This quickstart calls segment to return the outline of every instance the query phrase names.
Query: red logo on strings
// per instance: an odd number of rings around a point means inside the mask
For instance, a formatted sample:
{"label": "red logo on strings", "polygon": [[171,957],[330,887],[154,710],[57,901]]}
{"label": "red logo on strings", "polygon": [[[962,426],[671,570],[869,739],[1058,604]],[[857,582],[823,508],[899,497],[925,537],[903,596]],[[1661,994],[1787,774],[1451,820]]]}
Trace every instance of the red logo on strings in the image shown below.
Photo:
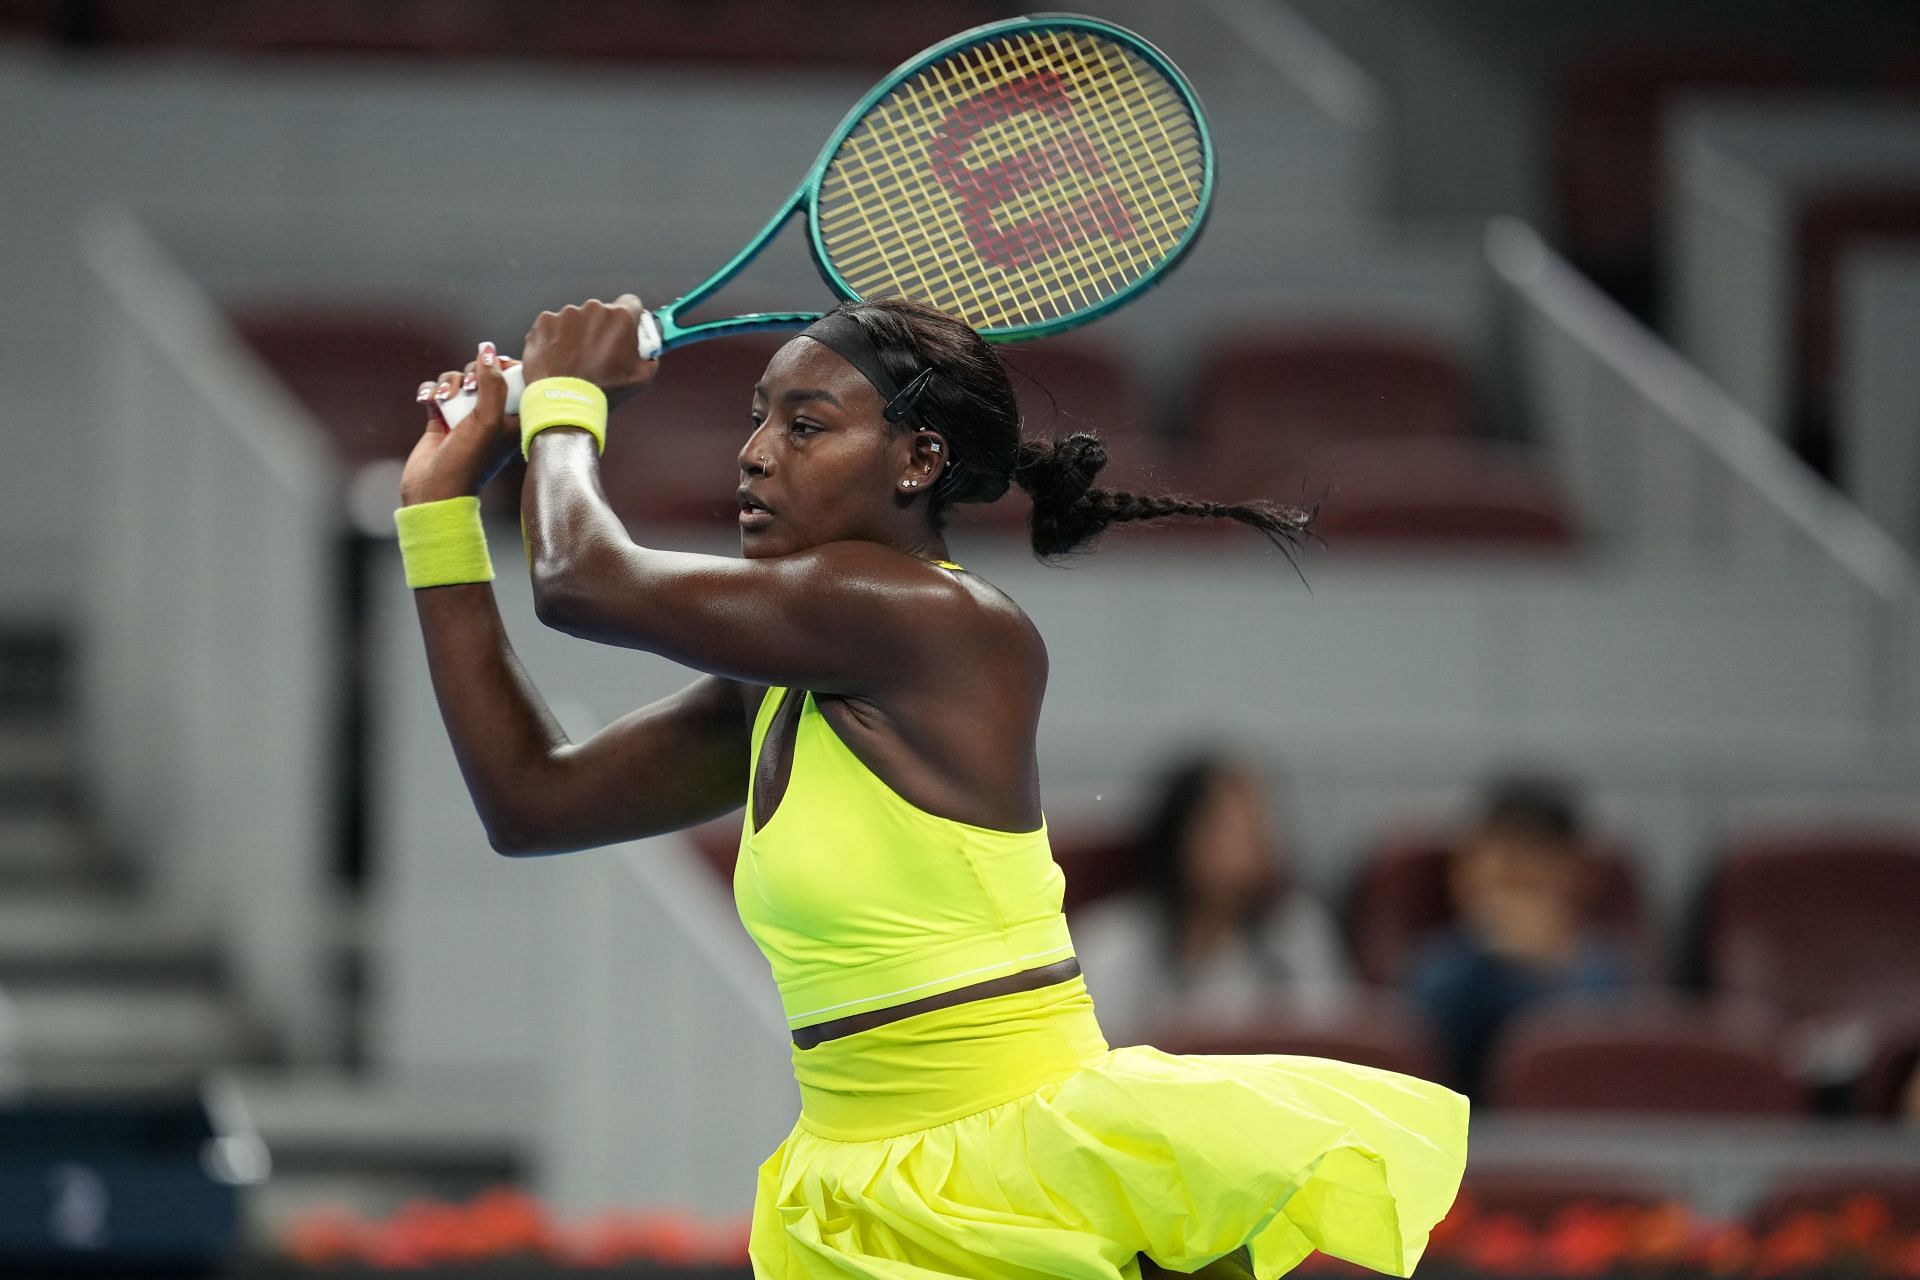
{"label": "red logo on strings", "polygon": [[[947,112],[930,145],[928,160],[934,176],[962,202],[961,219],[969,240],[983,259],[1003,268],[1017,271],[1072,244],[1083,243],[1100,235],[1117,240],[1130,239],[1135,233],[1133,213],[1109,184],[1042,215],[1003,228],[995,224],[995,210],[1006,202],[1071,174],[1098,179],[1107,168],[1089,140],[1073,125],[1074,107],[1059,76],[1049,71],[1037,71],[974,96]],[[1044,112],[1064,123],[1059,135],[1038,146],[978,168],[967,166],[961,159],[981,130],[1026,111]]]}

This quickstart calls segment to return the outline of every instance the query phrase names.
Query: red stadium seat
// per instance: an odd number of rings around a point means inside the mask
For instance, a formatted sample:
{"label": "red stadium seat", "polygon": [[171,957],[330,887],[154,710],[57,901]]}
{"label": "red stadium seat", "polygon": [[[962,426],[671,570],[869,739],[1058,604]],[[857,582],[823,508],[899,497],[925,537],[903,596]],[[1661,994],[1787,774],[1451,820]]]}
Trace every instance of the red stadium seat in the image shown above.
{"label": "red stadium seat", "polygon": [[229,6],[206,34],[225,47],[249,53],[333,53],[359,55],[421,55],[503,51],[491,13],[483,16],[458,0],[416,0],[396,5],[392,0],[337,0],[327,4],[298,3],[287,0],[255,0],[247,5]]}
{"label": "red stadium seat", "polygon": [[1467,373],[1452,353],[1429,339],[1383,332],[1309,331],[1236,340],[1213,351],[1193,373],[1191,399],[1195,419],[1177,426],[1194,436],[1199,455],[1190,468],[1200,478],[1236,478],[1242,485],[1255,478],[1268,489],[1296,483],[1305,453],[1329,441],[1467,435],[1477,417]]}
{"label": "red stadium seat", "polygon": [[1751,1216],[1756,1232],[1767,1232],[1800,1215],[1812,1213],[1832,1217],[1871,1201],[1880,1208],[1868,1210],[1877,1218],[1884,1211],[1884,1225],[1900,1232],[1920,1233],[1920,1167],[1835,1170],[1797,1174],[1774,1185]]}
{"label": "red stadium seat", "polygon": [[[1456,912],[1449,885],[1450,840],[1445,834],[1416,830],[1385,839],[1368,855],[1348,903],[1348,927],[1360,969],[1369,982],[1397,982],[1422,939],[1453,921]],[[1638,872],[1630,855],[1620,847],[1608,845],[1593,854],[1590,908],[1594,923],[1615,933],[1643,957],[1653,949]]]}
{"label": "red stadium seat", "polygon": [[1471,1206],[1477,1218],[1509,1214],[1536,1229],[1547,1228],[1569,1210],[1650,1209],[1673,1198],[1671,1190],[1649,1180],[1645,1175],[1635,1176],[1608,1170],[1497,1167],[1491,1170],[1478,1170],[1470,1165],[1462,1185],[1461,1198]]}
{"label": "red stadium seat", "polygon": [[637,0],[546,0],[538,5],[497,3],[493,0],[335,0],[323,5],[291,0],[251,0],[244,5],[215,0],[89,0],[84,4],[52,0],[0,5],[0,30],[24,29],[79,43],[200,45],[257,53],[322,53],[669,61],[889,68],[912,52],[960,30],[1020,12],[1004,0],[928,0],[887,10],[887,22],[875,21],[872,0],[821,0],[802,6],[774,0],[705,0],[701,3],[641,3]]}
{"label": "red stadium seat", "polygon": [[876,21],[871,0],[824,0],[800,6],[775,0],[705,0],[701,3],[638,4],[631,0],[547,0],[539,6],[507,6],[499,17],[507,48],[523,55],[572,58],[865,67],[882,70],[951,33],[1019,12],[1001,0],[938,0],[888,8],[885,21]]}
{"label": "red stadium seat", "polygon": [[[1141,390],[1129,366],[1110,350],[1070,335],[1001,348],[1020,405],[1023,437],[1050,440],[1084,430],[1098,434],[1108,446],[1109,462],[1095,483],[1105,489],[1153,488],[1158,445],[1147,427],[1149,416]],[[963,531],[985,530],[1024,535],[1032,504],[1016,485],[1004,498],[990,504],[961,504],[952,509],[953,528]]]}
{"label": "red stadium seat", "polygon": [[1065,875],[1065,909],[1070,912],[1102,897],[1132,889],[1141,882],[1143,871],[1133,833],[1081,832],[1052,832],[1051,842],[1054,859]]}
{"label": "red stadium seat", "polygon": [[738,453],[753,430],[750,417],[753,387],[761,380],[769,359],[790,335],[757,335],[698,343],[675,350],[662,363],[654,384],[646,394],[618,409],[614,429],[625,443],[602,459],[602,481],[614,510],[631,526],[670,522],[700,525],[719,531],[737,528]]}
{"label": "red stadium seat", "polygon": [[1673,1111],[1748,1114],[1791,1114],[1806,1110],[1808,1097],[1776,1061],[1771,1021],[1744,1009],[1697,1007],[1654,994],[1616,1002],[1576,1001],[1558,1002],[1519,1014],[1496,1048],[1490,1074],[1494,1104],[1515,1109],[1570,1111]]}
{"label": "red stadium seat", "polygon": [[1706,971],[1711,988],[1724,994],[1762,1000],[1794,1018],[1864,1014],[1906,1008],[1920,970],[1920,928],[1915,927],[1920,901],[1920,833],[1901,831],[1800,830],[1750,834],[1730,843],[1708,888],[1704,914]]}
{"label": "red stadium seat", "polygon": [[1902,99],[1920,99],[1920,47],[1909,47],[1895,51],[1880,63],[1878,80],[1882,89],[1891,96]]}
{"label": "red stadium seat", "polygon": [[1579,542],[1574,521],[1539,454],[1522,446],[1477,440],[1438,440],[1380,441],[1333,446],[1306,455],[1300,466],[1310,489],[1325,492],[1317,527],[1333,553],[1355,544],[1436,547],[1500,548],[1564,554]]}
{"label": "red stadium seat", "polygon": [[[1132,369],[1117,352],[1071,335],[997,348],[1010,373],[1023,418],[1023,435],[1053,439],[1078,430],[1090,430],[1106,439],[1130,442],[1149,438],[1150,414]],[[1124,465],[1125,459],[1115,456],[1114,468]]]}
{"label": "red stadium seat", "polygon": [[1325,1006],[1296,1003],[1278,1004],[1257,1017],[1232,1021],[1185,1021],[1162,1026],[1143,1041],[1172,1054],[1285,1054],[1332,1058],[1431,1079],[1439,1078],[1438,1059],[1427,1022],[1391,991],[1367,991],[1339,996],[1338,1003]]}
{"label": "red stadium seat", "polygon": [[463,368],[474,355],[451,336],[452,323],[437,315],[397,311],[332,311],[303,307],[241,309],[229,318],[239,336],[309,409],[325,429],[339,459],[350,468],[380,459],[404,459],[421,433],[426,411],[414,400],[418,384],[450,369]]}
{"label": "red stadium seat", "polygon": [[1791,92],[1805,83],[1805,73],[1787,52],[1743,39],[1679,40],[1669,37],[1590,46],[1576,52],[1559,72],[1553,127],[1553,178],[1560,231],[1572,259],[1631,308],[1649,315],[1662,186],[1662,126],[1666,109],[1685,94],[1703,92]]}
{"label": "red stadium seat", "polygon": [[1797,226],[1797,287],[1795,291],[1797,361],[1802,398],[1818,412],[1830,401],[1839,362],[1836,321],[1839,316],[1839,273],[1847,252],[1871,240],[1920,240],[1920,185],[1871,184],[1867,186],[1830,186],[1801,196]]}
{"label": "red stadium seat", "polygon": [[92,0],[83,6],[67,0],[32,0],[28,3],[0,6],[9,27],[19,21],[40,29],[46,36],[79,45],[142,45],[201,42],[217,35],[220,6],[209,0],[182,0],[178,3],[154,4],[149,0]]}
{"label": "red stadium seat", "polygon": [[1853,1091],[1854,1109],[1867,1115],[1894,1116],[1902,1113],[1906,1093],[1920,1074],[1920,1012],[1880,1019],[1874,1028],[1875,1048]]}

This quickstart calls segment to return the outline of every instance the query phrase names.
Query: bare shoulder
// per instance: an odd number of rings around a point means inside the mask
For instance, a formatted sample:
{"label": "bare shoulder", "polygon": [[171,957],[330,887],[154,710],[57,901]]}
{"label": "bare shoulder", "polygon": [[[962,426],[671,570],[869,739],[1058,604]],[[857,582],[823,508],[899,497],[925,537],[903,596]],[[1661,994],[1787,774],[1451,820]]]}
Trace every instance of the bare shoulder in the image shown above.
{"label": "bare shoulder", "polygon": [[936,571],[949,575],[957,591],[963,592],[979,615],[983,628],[995,644],[1004,647],[1005,651],[1033,673],[1040,685],[1044,686],[1048,670],[1048,656],[1043,636],[1019,603],[994,583],[971,572],[940,569]]}
{"label": "bare shoulder", "polygon": [[969,646],[985,642],[1008,647],[1016,654],[1037,660],[1044,673],[1045,649],[1040,634],[1019,604],[997,586],[973,572],[946,568],[939,563],[870,542],[849,541],[826,544],[784,558],[787,570],[838,593],[877,596],[908,611],[936,637],[945,637]]}

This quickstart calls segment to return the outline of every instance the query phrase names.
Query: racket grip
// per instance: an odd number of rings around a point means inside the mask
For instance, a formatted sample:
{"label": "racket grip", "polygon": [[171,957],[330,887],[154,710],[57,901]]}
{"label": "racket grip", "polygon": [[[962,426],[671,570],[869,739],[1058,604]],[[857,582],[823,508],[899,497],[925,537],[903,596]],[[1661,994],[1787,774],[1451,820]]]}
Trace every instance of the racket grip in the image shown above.
{"label": "racket grip", "polygon": [[[643,359],[657,359],[662,351],[661,331],[652,311],[643,311],[640,316],[638,350]],[[441,415],[450,429],[456,427],[471,414],[477,402],[477,391],[462,391],[439,404]],[[507,385],[506,414],[516,414],[525,388],[524,366],[517,361],[501,371]]]}
{"label": "racket grip", "polygon": [[[440,414],[450,429],[458,426],[471,414],[477,403],[477,390],[464,390],[439,403]],[[502,369],[502,376],[507,383],[506,414],[516,414],[525,387],[523,365],[517,362]]]}

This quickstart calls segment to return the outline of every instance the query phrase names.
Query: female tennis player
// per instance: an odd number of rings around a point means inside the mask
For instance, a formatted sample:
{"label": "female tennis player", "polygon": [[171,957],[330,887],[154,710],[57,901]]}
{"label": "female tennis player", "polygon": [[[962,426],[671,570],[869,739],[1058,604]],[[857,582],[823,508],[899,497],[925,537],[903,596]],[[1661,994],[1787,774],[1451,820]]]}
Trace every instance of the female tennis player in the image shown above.
{"label": "female tennis player", "polygon": [[[1465,1160],[1467,1105],[1459,1095],[1419,1079],[1312,1057],[1174,1057],[1146,1047],[1109,1048],[1075,960],[1037,783],[1035,736],[1049,665],[1044,641],[1016,602],[951,560],[942,527],[954,503],[995,500],[1016,483],[1033,496],[1032,546],[1043,557],[1071,551],[1116,522],[1174,515],[1235,519],[1282,541],[1304,528],[1304,513],[1265,502],[1226,505],[1092,488],[1105,454],[1093,435],[1026,442],[1004,365],[970,327],[934,309],[898,298],[843,305],[777,351],[751,395],[751,428],[739,452],[740,559],[637,546],[607,504],[598,479],[605,401],[643,390],[655,368],[635,355],[636,298],[542,314],[527,337],[520,422],[505,418],[501,359],[485,346],[474,365],[420,388],[429,403],[476,383],[479,406],[456,432],[431,421],[406,466],[399,525],[437,696],[460,765],[496,849],[514,855],[559,852],[674,831],[746,806],[733,892],[744,923],[769,960],[788,1018],[803,1109],[793,1130],[760,1169],[749,1251],[763,1277],[964,1277],[1277,1276],[1317,1249],[1389,1274],[1408,1275],[1456,1192]],[[474,495],[518,447],[530,461],[521,503],[539,617],[570,634],[654,652],[704,674],[679,694],[634,712],[578,745],[565,739],[511,652],[491,591]],[[641,431],[604,447],[647,448]]]}

